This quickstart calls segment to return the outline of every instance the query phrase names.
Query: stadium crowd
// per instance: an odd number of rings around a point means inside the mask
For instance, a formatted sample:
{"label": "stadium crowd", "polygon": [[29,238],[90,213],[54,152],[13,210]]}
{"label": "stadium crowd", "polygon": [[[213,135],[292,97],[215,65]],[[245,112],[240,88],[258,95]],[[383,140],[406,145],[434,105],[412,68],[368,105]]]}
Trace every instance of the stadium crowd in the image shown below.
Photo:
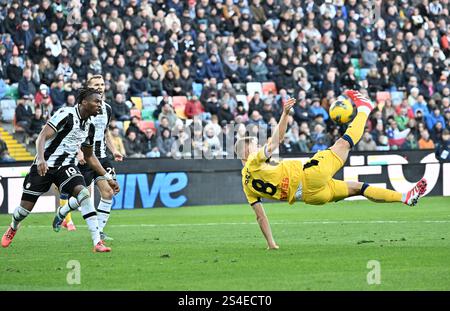
{"label": "stadium crowd", "polygon": [[[245,135],[245,126],[250,126],[250,134],[256,135],[260,129],[270,128],[279,118],[283,102],[291,95],[298,100],[289,122],[289,130],[281,146],[281,152],[313,152],[328,148],[342,134],[343,128],[334,124],[327,114],[330,103],[346,88],[366,90],[379,105],[372,114],[362,141],[355,148],[360,150],[427,149],[441,143],[443,134],[447,139],[450,126],[450,26],[448,0],[417,1],[319,0],[90,0],[81,1],[45,0],[2,1],[0,5],[0,99],[14,99],[16,103],[14,118],[15,130],[27,133],[27,143],[33,143],[48,117],[61,107],[75,104],[77,90],[90,75],[102,74],[106,82],[106,101],[112,106],[113,118],[110,127],[116,147],[128,157],[165,157],[174,155],[173,143],[192,139],[190,154],[220,155],[225,149],[226,124],[234,124],[238,135]],[[274,82],[275,88],[248,92],[248,82]],[[157,98],[149,115],[132,98]],[[173,102],[181,96],[187,97],[180,112]],[[203,126],[203,131],[196,128],[195,116]],[[144,120],[153,121],[150,126],[142,126]]]}

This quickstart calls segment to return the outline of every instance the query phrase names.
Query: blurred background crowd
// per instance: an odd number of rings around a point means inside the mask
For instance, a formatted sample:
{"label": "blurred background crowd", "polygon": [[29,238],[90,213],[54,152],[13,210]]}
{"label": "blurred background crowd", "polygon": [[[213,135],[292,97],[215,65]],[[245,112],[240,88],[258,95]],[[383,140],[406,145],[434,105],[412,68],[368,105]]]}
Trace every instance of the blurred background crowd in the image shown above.
{"label": "blurred background crowd", "polygon": [[[356,150],[432,149],[448,140],[450,125],[450,25],[448,0],[417,1],[411,0],[323,0],[74,0],[10,1],[0,0],[0,110],[2,122],[12,122],[14,133],[23,135],[23,141],[31,148],[45,121],[60,107],[74,105],[77,91],[89,75],[102,74],[106,82],[106,102],[112,106],[113,120],[110,126],[116,146],[128,157],[169,157],[176,152],[217,156],[226,153],[226,124],[233,124],[237,136],[245,135],[246,127],[252,136],[276,123],[281,113],[283,103],[289,96],[297,98],[297,103],[291,114],[288,132],[281,146],[281,153],[312,152],[328,148],[345,130],[331,121],[327,112],[330,104],[345,88],[360,89],[378,103],[371,117],[364,135]],[[173,148],[175,142],[182,142],[190,140],[190,151]],[[6,144],[0,143],[2,161],[11,161]]]}

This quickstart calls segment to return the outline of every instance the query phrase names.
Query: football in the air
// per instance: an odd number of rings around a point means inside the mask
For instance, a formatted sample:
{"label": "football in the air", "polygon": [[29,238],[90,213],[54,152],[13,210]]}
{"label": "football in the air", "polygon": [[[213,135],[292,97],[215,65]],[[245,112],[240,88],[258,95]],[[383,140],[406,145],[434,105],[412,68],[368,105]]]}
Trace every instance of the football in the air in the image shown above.
{"label": "football in the air", "polygon": [[339,124],[345,124],[351,121],[353,118],[354,109],[352,101],[348,97],[344,95],[340,95],[331,105],[329,111],[330,118],[335,122]]}

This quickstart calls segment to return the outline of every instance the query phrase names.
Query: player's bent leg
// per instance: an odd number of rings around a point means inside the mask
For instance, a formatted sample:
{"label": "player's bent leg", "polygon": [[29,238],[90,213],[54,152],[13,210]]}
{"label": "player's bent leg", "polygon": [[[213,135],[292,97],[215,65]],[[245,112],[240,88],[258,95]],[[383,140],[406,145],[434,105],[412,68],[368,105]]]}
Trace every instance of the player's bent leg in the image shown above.
{"label": "player's bent leg", "polygon": [[2,237],[1,243],[2,247],[6,248],[11,244],[13,239],[16,234],[19,227],[20,222],[21,222],[29,215],[33,208],[36,202],[37,201],[33,202],[22,200],[20,205],[14,210],[12,217],[12,221],[10,225],[7,230]]}
{"label": "player's bent leg", "polygon": [[80,206],[79,202],[77,197],[71,196],[67,201],[67,203],[60,207],[59,207],[57,211],[52,225],[53,229],[55,232],[59,232],[61,228],[63,222],[66,217],[73,211],[77,210]]}
{"label": "player's bent leg", "polygon": [[349,125],[343,137],[338,140],[330,149],[334,151],[344,162],[347,160],[348,154],[351,148],[358,143],[362,136],[364,132],[366,123],[371,111],[376,107],[368,98],[365,98],[359,91],[348,90],[344,92],[355,104],[357,108],[357,114]]}
{"label": "player's bent leg", "polygon": [[97,214],[93,205],[90,199],[90,195],[88,189],[82,185],[77,185],[73,191],[73,195],[76,195],[78,203],[81,208],[81,212],[82,216],[85,220],[89,229],[94,246],[93,252],[110,252],[111,248],[105,246],[100,238],[100,234],[98,226],[98,221]]}
{"label": "player's bent leg", "polygon": [[360,194],[372,201],[380,203],[385,202],[401,202],[407,205],[411,206],[415,206],[420,198],[425,194],[427,187],[427,183],[425,179],[421,179],[413,188],[406,193],[402,193],[392,190],[371,186],[366,183],[363,183],[360,190]]}
{"label": "player's bent leg", "polygon": [[347,161],[348,155],[351,149],[350,145],[347,141],[342,138],[339,138],[335,143],[334,145],[330,147],[330,151],[331,149],[342,161],[342,163],[345,163]]}
{"label": "player's bent leg", "polygon": [[[72,213],[69,211],[65,217],[62,223],[62,227],[66,228],[69,231],[75,231],[76,229],[72,219]],[[60,194],[59,201],[59,208],[61,208],[68,204],[68,195],[66,194]],[[58,192],[58,189],[55,185],[55,187]]]}
{"label": "player's bent leg", "polygon": [[112,205],[112,200],[115,193],[106,180],[97,180],[96,184],[99,190],[101,197],[101,199],[97,208],[97,212],[99,229],[102,240],[114,240],[104,233],[104,229],[109,219],[110,214]]}

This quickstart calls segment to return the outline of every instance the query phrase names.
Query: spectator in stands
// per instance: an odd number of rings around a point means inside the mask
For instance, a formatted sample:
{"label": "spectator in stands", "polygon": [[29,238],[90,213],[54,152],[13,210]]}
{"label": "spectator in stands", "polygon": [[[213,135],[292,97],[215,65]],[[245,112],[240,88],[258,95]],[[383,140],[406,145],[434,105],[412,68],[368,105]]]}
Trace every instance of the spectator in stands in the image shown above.
{"label": "spectator in stands", "polygon": [[196,116],[200,116],[203,114],[204,110],[203,106],[196,96],[195,95],[191,97],[190,97],[187,102],[185,106],[185,114],[188,119],[192,119]]}
{"label": "spectator in stands", "polygon": [[185,97],[188,93],[192,93],[193,89],[192,84],[193,84],[193,80],[190,75],[190,72],[188,68],[183,68],[181,72],[181,77],[179,81],[179,84],[181,88],[180,95],[185,95]]}
{"label": "spectator in stands", "polygon": [[73,73],[74,72],[71,66],[70,67],[69,57],[64,57],[60,63],[59,64],[55,72],[55,73],[57,76],[61,75],[64,77],[64,81],[67,82],[69,80]]}
{"label": "spectator in stands", "polygon": [[51,34],[45,38],[45,48],[50,50],[50,55],[57,59],[59,55],[60,55],[62,50],[62,46],[59,38],[57,34],[55,33],[53,33]]}
{"label": "spectator in stands", "polygon": [[372,137],[370,133],[366,130],[361,140],[357,145],[357,150],[360,151],[375,151],[377,147],[375,142]]}
{"label": "spectator in stands", "polygon": [[30,69],[25,69],[23,72],[23,76],[20,80],[18,85],[19,91],[19,96],[22,97],[29,97],[34,98],[34,96],[36,92],[36,87],[33,82],[31,77],[32,73]]}
{"label": "spectator in stands", "polygon": [[31,98],[27,97],[17,101],[17,106],[15,112],[15,117],[16,125],[23,129],[25,132],[29,130],[31,124],[31,120],[33,116],[33,113],[31,107],[30,108],[31,102]]}
{"label": "spectator in stands", "polygon": [[[281,98],[272,107],[275,119],[285,97],[294,95],[309,113],[305,114],[301,104],[296,105],[294,116],[299,128],[304,120],[314,127],[313,117],[323,113],[311,113],[311,99],[317,96],[326,112],[331,102],[346,88],[369,89],[374,101],[377,91],[402,91],[414,113],[403,114],[396,101],[392,105],[387,103],[379,120],[385,124],[391,116],[400,130],[408,118],[417,117],[417,124],[433,122],[428,109],[438,106],[442,113],[447,110],[450,91],[448,84],[450,32],[448,28],[448,8],[438,0],[415,6],[408,0],[397,4],[390,0],[383,6],[380,18],[374,26],[362,3],[354,0],[333,2],[329,0],[317,2],[311,0],[299,1],[250,0],[246,1],[197,1],[196,5],[188,1],[132,1],[123,8],[119,0],[108,1],[90,1],[83,10],[79,24],[72,25],[65,15],[61,1],[44,1],[35,9],[26,2],[6,2],[1,7],[6,16],[0,26],[0,77],[7,84],[0,93],[15,96],[15,87],[9,87],[21,79],[23,70],[31,69],[35,87],[42,84],[55,88],[60,76],[64,79],[64,97],[74,94],[88,74],[101,72],[110,83],[105,94],[112,105],[117,93],[126,94],[122,101],[128,101],[132,92],[136,96],[161,96],[164,90],[172,95],[186,95],[192,91],[190,78],[197,83],[195,92],[201,92],[200,101],[208,113],[204,115],[206,124],[216,118],[226,97],[231,112],[238,122],[247,122],[244,105],[234,105],[237,100],[231,88],[237,90],[239,95],[245,95],[245,83],[270,80],[275,82]],[[173,92],[174,86],[161,87],[167,72],[173,71],[175,79],[180,79],[180,69],[182,73],[180,84],[181,91]],[[134,72],[138,69],[142,70],[142,79],[148,83],[147,93],[135,90]],[[382,134],[373,139],[382,150],[388,147]],[[226,78],[235,84],[218,90],[217,81],[222,82]],[[153,115],[157,119],[164,105],[159,104]],[[62,105],[56,102],[52,91],[51,97],[55,106]],[[70,70],[74,71],[77,82],[73,81]],[[273,118],[268,114],[265,121],[271,123]],[[366,77],[367,69],[377,67]],[[333,131],[331,123],[326,126],[329,132]],[[441,136],[431,132],[432,139]],[[444,117],[444,123],[448,125],[449,119]],[[32,95],[37,98],[37,88]],[[38,63],[39,70],[32,69]]]}
{"label": "spectator in stands", "polygon": [[169,96],[179,96],[183,94],[183,90],[181,86],[180,81],[177,77],[176,79],[175,73],[171,70],[170,70],[166,72],[166,73],[162,83],[163,85],[163,89],[167,92]]}
{"label": "spectator in stands", "polygon": [[136,68],[134,72],[134,78],[130,80],[130,85],[129,90],[130,96],[136,96],[138,97],[147,96],[149,92],[149,86],[148,82],[143,76],[143,72],[141,68]]}
{"label": "spectator in stands", "polygon": [[218,137],[217,137],[213,127],[209,126],[205,127],[205,131],[203,142],[203,149],[205,157],[209,159],[215,157],[219,156],[217,155],[222,155],[222,146]]}
{"label": "spectator in stands", "polygon": [[6,68],[6,73],[7,81],[9,84],[13,84],[19,82],[19,81],[23,76],[22,74],[23,72],[19,62],[20,62],[19,57],[15,56],[13,56],[10,63]]}
{"label": "spectator in stands", "polygon": [[111,103],[112,113],[113,117],[117,120],[121,121],[125,121],[130,120],[130,109],[126,104],[124,95],[120,93],[116,93],[115,100]]}
{"label": "spectator in stands", "polygon": [[251,115],[255,109],[256,110],[259,112],[262,112],[263,106],[263,100],[262,100],[259,92],[255,92],[252,98],[249,103],[248,113]]}
{"label": "spectator in stands", "polygon": [[225,122],[225,124],[228,124],[235,119],[231,111],[230,106],[228,101],[223,101],[219,109],[218,114],[217,112],[218,119],[220,123]]}
{"label": "spectator in stands", "polygon": [[301,99],[297,101],[297,105],[294,106],[294,119],[299,125],[303,122],[307,122],[307,123],[312,120],[312,116],[310,115],[310,111],[308,107],[307,106],[307,102],[305,99]]}
{"label": "spectator in stands", "polygon": [[432,130],[431,131],[431,137],[433,141],[435,144],[441,141],[444,128],[444,124],[439,121],[434,125],[434,126]]}
{"label": "spectator in stands", "polygon": [[267,81],[268,70],[266,66],[263,61],[263,52],[259,53],[254,56],[250,65],[250,72],[255,81],[262,82]]}
{"label": "spectator in stands", "polygon": [[405,129],[406,128],[409,121],[408,113],[408,109],[405,107],[403,108],[401,108],[400,113],[396,116],[394,118],[398,125],[399,130],[401,131]]}
{"label": "spectator in stands", "polygon": [[0,137],[0,163],[16,162],[15,161],[11,156],[10,156],[7,145],[4,140],[3,141]]}
{"label": "spectator in stands", "polygon": [[326,141],[325,136],[317,138],[314,145],[312,146],[311,151],[312,152],[314,153],[322,150],[326,150],[328,148],[328,144],[327,146]]}
{"label": "spectator in stands", "polygon": [[328,91],[332,91],[336,94],[339,94],[340,92],[340,85],[339,81],[336,80],[336,76],[335,72],[330,70],[330,71],[327,72],[325,81],[324,82],[322,86],[322,97],[325,93],[326,95]]}
{"label": "spectator in stands", "polygon": [[409,150],[414,150],[419,149],[418,143],[417,139],[413,133],[412,132],[408,134],[404,143],[401,147],[402,149]]}
{"label": "spectator in stands", "polygon": [[[25,20],[23,20],[21,24],[18,28],[14,33],[14,41],[21,51],[28,50],[32,43],[35,35],[34,31],[30,27],[29,21]],[[25,9],[27,13],[29,13],[27,9]]]}
{"label": "spectator in stands", "polygon": [[30,122],[30,126],[28,132],[28,133],[30,137],[30,143],[34,143],[36,140],[39,134],[42,130],[46,123],[46,119],[43,116],[42,111],[40,108],[36,108],[35,111],[34,115]]}
{"label": "spectator in stands", "polygon": [[136,133],[136,138],[138,141],[142,140],[142,139],[144,135],[140,127],[140,118],[136,116],[132,116],[134,117],[131,117],[129,125],[126,131],[126,133],[127,137],[129,133],[132,132]]}
{"label": "spectator in stands", "polygon": [[435,146],[433,141],[431,139],[428,130],[425,129],[420,132],[420,136],[421,136],[418,142],[419,148],[420,149],[434,149]]}
{"label": "spectator in stands", "polygon": [[362,53],[362,67],[365,68],[371,68],[375,66],[376,66],[378,58],[378,54],[375,50],[375,45],[373,41],[368,41],[365,49]]}
{"label": "spectator in stands", "polygon": [[440,110],[438,106],[435,106],[431,113],[426,117],[426,124],[429,131],[431,131],[435,126],[439,121],[443,126],[445,123],[445,121],[443,116],[441,115]]}
{"label": "spectator in stands", "polygon": [[156,70],[154,70],[150,72],[149,79],[149,93],[150,95],[155,97],[163,95],[162,94],[163,86],[161,80],[161,78],[159,74]]}
{"label": "spectator in stands", "polygon": [[49,89],[47,85],[43,84],[41,84],[39,88],[39,90],[35,95],[34,99],[35,101],[36,107],[39,107],[44,106],[43,111],[44,109],[50,112],[54,109],[53,108],[51,97],[49,95]]}
{"label": "spectator in stands", "polygon": [[121,153],[122,155],[126,155],[126,151],[124,145],[123,140],[120,134],[120,131],[118,127],[109,128],[111,129],[111,141],[117,151]]}
{"label": "spectator in stands", "polygon": [[174,137],[171,137],[171,132],[168,128],[164,128],[161,133],[162,134],[158,136],[157,141],[157,146],[160,153],[161,157],[171,157],[172,153],[172,145],[174,141]]}
{"label": "spectator in stands", "polygon": [[323,116],[323,120],[326,122],[329,118],[328,112],[320,105],[320,102],[318,98],[314,98],[312,102],[312,106],[310,108],[310,114],[313,118],[319,114]]}
{"label": "spectator in stands", "polygon": [[66,98],[66,93],[64,89],[64,78],[61,76],[59,76],[57,81],[51,89],[50,94],[53,105],[54,111],[56,111],[65,104]]}
{"label": "spectator in stands", "polygon": [[214,54],[212,54],[209,59],[206,63],[206,71],[208,78],[215,78],[217,81],[222,82],[225,77],[225,76],[222,63],[219,62],[217,56]]}
{"label": "spectator in stands", "polygon": [[51,85],[53,81],[55,78],[55,73],[53,65],[50,63],[47,57],[43,57],[39,63],[39,74],[41,83],[48,85]]}
{"label": "spectator in stands", "polygon": [[445,162],[450,162],[450,130],[448,129],[444,129],[442,133],[442,140],[436,144],[435,155],[438,160],[438,161]]}
{"label": "spectator in stands", "polygon": [[142,153],[144,152],[143,146],[144,147],[140,141],[137,137],[137,135],[135,131],[127,131],[128,133],[124,143],[125,150],[126,152],[126,156],[132,158],[142,158],[146,156]]}
{"label": "spectator in stands", "polygon": [[176,122],[178,118],[173,108],[170,104],[165,104],[162,108],[160,115],[159,113],[158,121],[159,119],[160,123],[162,118],[166,118],[168,121],[168,128],[171,129],[174,127]]}
{"label": "spectator in stands", "polygon": [[147,128],[144,132],[144,136],[142,140],[144,145],[144,154],[148,157],[156,157],[155,154],[156,151],[160,152],[159,151],[157,147],[157,139],[156,134],[152,128]]}

